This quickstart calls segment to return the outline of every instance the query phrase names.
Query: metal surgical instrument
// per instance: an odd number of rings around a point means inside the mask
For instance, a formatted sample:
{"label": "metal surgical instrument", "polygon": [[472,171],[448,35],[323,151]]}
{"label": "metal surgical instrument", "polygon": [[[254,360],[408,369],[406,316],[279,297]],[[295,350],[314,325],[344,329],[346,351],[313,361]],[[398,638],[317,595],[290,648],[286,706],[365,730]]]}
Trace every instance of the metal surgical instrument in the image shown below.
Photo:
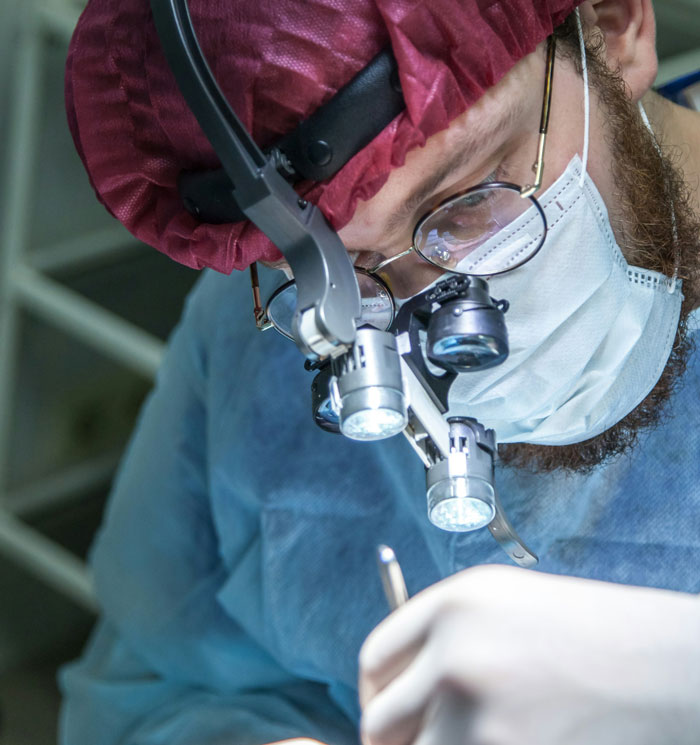
{"label": "metal surgical instrument", "polygon": [[382,544],[377,547],[377,561],[380,575],[387,600],[392,612],[407,602],[408,598],[408,594],[402,571],[394,552],[390,547]]}

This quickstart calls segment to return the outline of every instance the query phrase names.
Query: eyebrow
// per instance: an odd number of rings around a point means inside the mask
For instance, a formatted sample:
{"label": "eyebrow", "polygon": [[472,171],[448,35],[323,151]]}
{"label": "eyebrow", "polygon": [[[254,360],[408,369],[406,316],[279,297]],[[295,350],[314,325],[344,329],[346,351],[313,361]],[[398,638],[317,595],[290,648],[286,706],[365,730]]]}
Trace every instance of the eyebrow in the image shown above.
{"label": "eyebrow", "polygon": [[525,106],[525,102],[522,98],[506,108],[493,126],[489,126],[487,134],[483,129],[469,131],[466,137],[456,145],[457,156],[445,155],[442,162],[438,165],[437,169],[418,184],[403,202],[390,216],[387,222],[386,229],[387,234],[391,235],[404,225],[405,220],[412,215],[416,208],[438,189],[441,184],[452,174],[460,169],[470,161],[478,152],[511,126],[520,116]]}

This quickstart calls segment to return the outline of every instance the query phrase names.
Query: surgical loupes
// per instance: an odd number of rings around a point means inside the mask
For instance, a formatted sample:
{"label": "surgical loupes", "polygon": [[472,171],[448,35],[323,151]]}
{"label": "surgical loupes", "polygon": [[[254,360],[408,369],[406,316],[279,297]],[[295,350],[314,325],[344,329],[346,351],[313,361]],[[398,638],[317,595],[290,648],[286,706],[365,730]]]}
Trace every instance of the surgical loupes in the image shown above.
{"label": "surgical loupes", "polygon": [[[507,353],[507,337],[502,317],[508,304],[489,299],[487,282],[479,280],[474,294],[474,278],[461,277],[448,279],[404,304],[394,324],[406,399],[408,421],[404,434],[426,467],[426,488],[429,520],[436,526],[449,531],[471,531],[487,526],[495,539],[516,564],[526,567],[535,565],[538,560],[520,538],[505,514],[495,487],[495,459],[497,455],[495,433],[471,417],[444,417],[448,412],[448,392],[457,374],[453,368],[464,369],[471,360],[470,369],[482,369],[502,361]],[[459,339],[453,348],[461,350],[461,365],[452,365],[441,375],[431,371],[426,361],[425,345],[430,333],[430,325],[439,311],[443,333]],[[454,329],[443,321],[451,314],[455,318]],[[463,315],[474,314],[466,323]],[[460,314],[452,313],[453,308],[460,308]]]}

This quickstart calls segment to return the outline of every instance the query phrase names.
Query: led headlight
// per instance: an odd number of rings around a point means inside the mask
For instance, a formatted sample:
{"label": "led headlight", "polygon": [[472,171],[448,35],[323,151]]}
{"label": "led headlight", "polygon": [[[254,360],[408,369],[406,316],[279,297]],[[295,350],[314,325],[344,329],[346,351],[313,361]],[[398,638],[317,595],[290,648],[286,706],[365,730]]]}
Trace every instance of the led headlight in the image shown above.
{"label": "led headlight", "polygon": [[477,530],[490,524],[496,514],[495,495],[493,484],[493,454],[495,446],[492,430],[486,430],[474,419],[454,417],[448,420],[450,427],[450,451],[447,457],[440,460],[428,469],[426,477],[427,483],[428,515],[431,522],[443,530],[462,532]]}
{"label": "led headlight", "polygon": [[407,424],[407,410],[395,337],[390,333],[373,328],[358,329],[354,346],[351,351],[332,362],[333,375],[330,385],[332,407],[339,413],[340,432],[351,439],[370,441],[387,438],[401,432]]}

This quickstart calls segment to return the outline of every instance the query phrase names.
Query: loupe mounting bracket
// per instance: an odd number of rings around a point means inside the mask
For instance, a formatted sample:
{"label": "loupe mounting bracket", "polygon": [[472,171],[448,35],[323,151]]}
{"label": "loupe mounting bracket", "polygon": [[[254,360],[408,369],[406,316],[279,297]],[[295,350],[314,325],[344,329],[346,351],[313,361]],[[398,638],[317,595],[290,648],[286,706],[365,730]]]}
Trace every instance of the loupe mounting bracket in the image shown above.
{"label": "loupe mounting bracket", "polygon": [[[428,369],[422,350],[420,332],[426,332],[431,315],[441,304],[464,296],[472,285],[469,276],[451,276],[408,301],[402,306],[391,328],[396,334],[408,402],[408,424],[403,433],[428,471],[442,460],[450,457],[450,426],[444,417],[448,410],[448,391],[457,376],[453,371],[437,376]],[[513,562],[522,567],[532,567],[538,563],[538,557],[523,541],[506,515],[495,485],[495,460],[497,456],[495,433],[471,419],[475,445],[490,462],[490,482],[494,487],[495,515],[487,527],[493,537]],[[503,311],[507,310],[507,301],[497,301],[503,304]]]}
{"label": "loupe mounting bracket", "polygon": [[428,325],[432,314],[440,303],[467,291],[470,281],[468,276],[455,276],[443,280],[434,287],[415,296],[402,305],[390,329],[396,335],[399,354],[424,388],[441,414],[447,413],[449,389],[456,377],[456,373],[447,371],[439,375],[434,373],[428,368],[422,351],[421,332],[427,333]]}
{"label": "loupe mounting bracket", "polygon": [[219,158],[233,189],[232,197],[243,212],[280,249],[296,277],[298,296],[297,307],[292,324],[295,341],[307,358],[313,359],[339,355],[351,348],[355,338],[355,319],[360,317],[360,295],[352,264],[343,244],[317,207],[300,198],[279,172],[274,158],[267,158],[252,139],[225,98],[210,69],[196,37],[186,0],[150,0],[157,32],[167,60],[181,92]]}

